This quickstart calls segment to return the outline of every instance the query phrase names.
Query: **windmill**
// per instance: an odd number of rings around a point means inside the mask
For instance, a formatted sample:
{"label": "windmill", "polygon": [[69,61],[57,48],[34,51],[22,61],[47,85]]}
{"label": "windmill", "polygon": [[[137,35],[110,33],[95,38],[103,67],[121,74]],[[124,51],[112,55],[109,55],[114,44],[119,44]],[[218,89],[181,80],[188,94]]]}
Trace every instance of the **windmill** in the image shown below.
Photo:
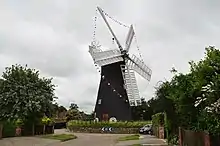
{"label": "windmill", "polygon": [[[100,120],[109,120],[114,119],[125,121],[132,120],[131,110],[131,106],[136,106],[141,105],[141,100],[140,98],[136,80],[134,71],[140,75],[146,80],[150,81],[151,76],[152,72],[150,68],[146,66],[144,62],[134,55],[130,56],[128,53],[131,46],[132,41],[135,34],[134,32],[133,25],[130,26],[128,34],[126,40],[124,48],[117,38],[115,34],[111,28],[106,18],[103,10],[99,7],[97,7],[98,10],[107,26],[117,45],[118,49],[114,49],[103,51],[101,50],[101,46],[94,43],[89,44],[89,52],[95,64],[101,67],[101,78],[95,108],[95,113],[96,117]],[[115,87],[113,89],[109,87]]]}

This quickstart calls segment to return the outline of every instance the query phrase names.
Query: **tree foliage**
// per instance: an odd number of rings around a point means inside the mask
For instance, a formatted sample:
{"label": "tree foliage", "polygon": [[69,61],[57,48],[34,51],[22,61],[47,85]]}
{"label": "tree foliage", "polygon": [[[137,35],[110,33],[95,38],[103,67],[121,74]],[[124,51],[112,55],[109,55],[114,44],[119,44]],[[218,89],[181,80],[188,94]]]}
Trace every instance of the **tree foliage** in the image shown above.
{"label": "tree foliage", "polygon": [[82,119],[82,115],[81,115],[80,111],[79,111],[75,109],[72,109],[68,110],[66,115],[67,121],[74,120],[81,120]]}
{"label": "tree foliage", "polygon": [[77,104],[73,103],[71,103],[69,109],[74,110],[78,110],[78,108],[79,108]]}
{"label": "tree foliage", "polygon": [[214,47],[206,47],[205,57],[198,62],[197,63],[193,61],[189,62],[190,68],[190,72],[185,74],[179,73],[175,70],[174,74],[171,80],[163,83],[156,91],[157,103],[160,112],[165,111],[167,114],[167,119],[170,120],[172,126],[171,128],[177,129],[178,125],[187,129],[202,130],[208,130],[209,132],[214,134],[215,132],[220,131],[220,117],[217,112],[212,109],[217,109],[218,105],[220,105],[217,101],[220,97],[219,90],[220,92],[220,51]]}
{"label": "tree foliage", "polygon": [[31,69],[26,66],[24,67],[20,65],[12,65],[11,67],[7,67],[3,73],[2,77],[3,79],[0,88],[0,110],[1,108],[0,117],[2,120],[7,119],[20,119],[24,120],[31,119],[35,120],[37,118],[43,117],[44,114],[49,114],[52,109],[53,104],[52,104],[55,99],[54,92],[54,87],[55,87],[52,83],[52,79],[41,78],[38,71]]}
{"label": "tree foliage", "polygon": [[66,112],[68,110],[63,106],[59,106],[58,109],[59,112]]}
{"label": "tree foliage", "polygon": [[66,117],[67,121],[74,120],[82,120],[84,115],[84,112],[80,112],[79,109],[78,105],[74,103],[71,103],[68,111],[67,112]]}

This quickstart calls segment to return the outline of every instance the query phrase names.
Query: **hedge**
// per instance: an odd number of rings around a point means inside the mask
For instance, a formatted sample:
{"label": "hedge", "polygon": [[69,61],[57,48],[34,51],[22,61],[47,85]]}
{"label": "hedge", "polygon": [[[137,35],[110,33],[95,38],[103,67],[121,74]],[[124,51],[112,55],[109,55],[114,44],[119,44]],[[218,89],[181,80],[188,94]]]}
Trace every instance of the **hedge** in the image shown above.
{"label": "hedge", "polygon": [[152,116],[152,120],[153,126],[163,126],[164,124],[164,113],[158,113],[156,114],[155,114]]}
{"label": "hedge", "polygon": [[149,124],[152,122],[150,121],[143,121],[127,122],[102,122],[86,121],[80,121],[72,120],[67,123],[67,128],[71,129],[74,128],[84,127],[85,129],[85,127],[96,128],[108,127],[117,128],[139,128],[147,124]]}
{"label": "hedge", "polygon": [[2,136],[5,137],[14,137],[15,135],[15,131],[17,126],[16,125],[14,122],[9,122],[5,121],[4,123],[3,121],[3,127]]}
{"label": "hedge", "polygon": [[[2,137],[4,138],[9,137],[13,137],[16,135],[16,131],[17,125],[16,127],[16,122],[8,121],[4,121],[3,124]],[[32,134],[32,125],[25,125],[21,126],[21,136],[31,136]],[[43,134],[43,125],[35,125],[35,133],[36,135]],[[46,128],[45,129],[47,134],[52,134],[53,132],[53,126],[46,126]]]}

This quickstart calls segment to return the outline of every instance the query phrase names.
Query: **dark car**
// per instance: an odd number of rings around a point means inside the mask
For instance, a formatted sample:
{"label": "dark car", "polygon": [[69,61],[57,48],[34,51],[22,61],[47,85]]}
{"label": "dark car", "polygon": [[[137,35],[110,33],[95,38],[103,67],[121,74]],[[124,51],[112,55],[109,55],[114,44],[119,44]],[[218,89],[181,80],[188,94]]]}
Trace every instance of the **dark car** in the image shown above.
{"label": "dark car", "polygon": [[153,130],[152,129],[152,125],[150,124],[148,124],[144,126],[139,129],[139,133],[142,134],[150,134],[151,135]]}

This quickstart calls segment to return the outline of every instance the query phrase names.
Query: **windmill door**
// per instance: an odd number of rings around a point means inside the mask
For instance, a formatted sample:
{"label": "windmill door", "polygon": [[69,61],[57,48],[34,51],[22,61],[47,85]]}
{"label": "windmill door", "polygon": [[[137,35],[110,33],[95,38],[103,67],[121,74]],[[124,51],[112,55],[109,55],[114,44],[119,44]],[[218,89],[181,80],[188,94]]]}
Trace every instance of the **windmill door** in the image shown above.
{"label": "windmill door", "polygon": [[107,115],[109,114],[103,114],[102,118],[104,122],[105,121],[108,121],[109,116]]}

